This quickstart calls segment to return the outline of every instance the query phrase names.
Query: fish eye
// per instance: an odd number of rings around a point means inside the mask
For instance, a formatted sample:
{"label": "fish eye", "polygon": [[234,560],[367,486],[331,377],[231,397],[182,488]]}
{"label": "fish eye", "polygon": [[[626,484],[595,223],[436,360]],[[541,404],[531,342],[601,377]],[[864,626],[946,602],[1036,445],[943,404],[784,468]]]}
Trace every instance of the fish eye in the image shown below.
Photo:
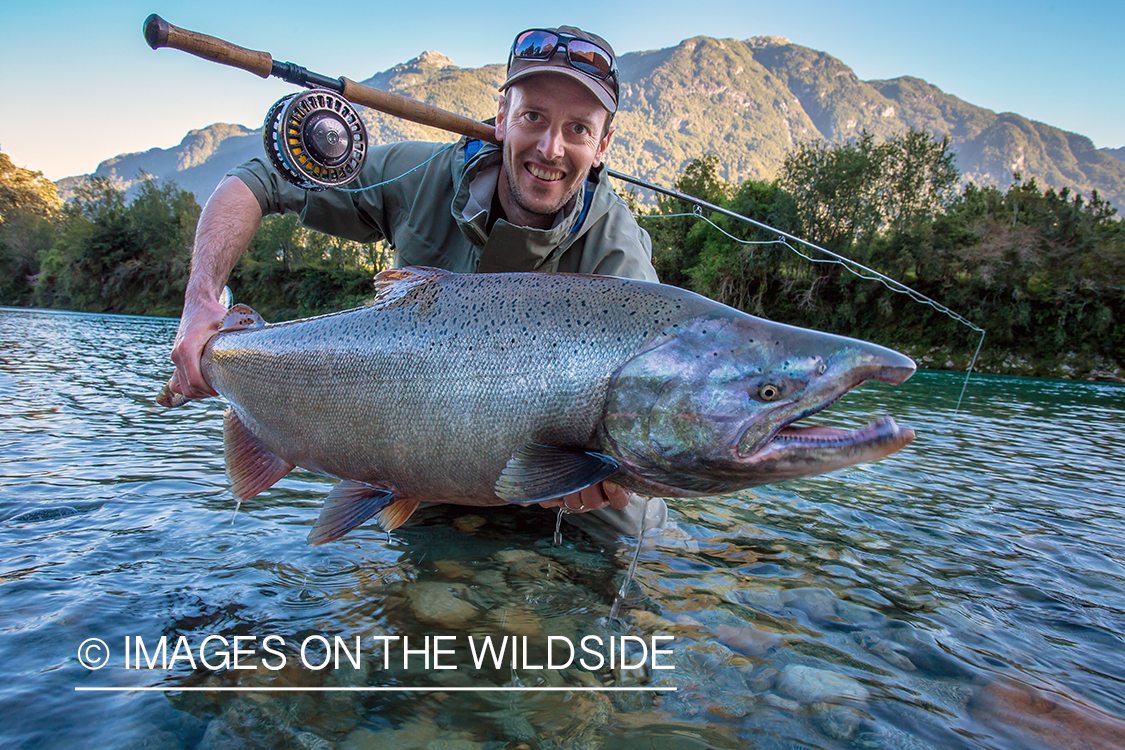
{"label": "fish eye", "polygon": [[776,400],[782,395],[782,391],[781,387],[773,383],[763,383],[758,390],[758,395],[760,399],[767,402]]}

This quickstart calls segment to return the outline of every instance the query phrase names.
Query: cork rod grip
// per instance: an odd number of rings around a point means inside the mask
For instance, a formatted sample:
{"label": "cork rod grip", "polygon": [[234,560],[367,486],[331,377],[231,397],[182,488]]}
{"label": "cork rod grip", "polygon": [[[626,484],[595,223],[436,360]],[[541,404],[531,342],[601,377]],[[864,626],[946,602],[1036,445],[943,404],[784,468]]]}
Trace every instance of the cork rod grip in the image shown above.
{"label": "cork rod grip", "polygon": [[446,111],[424,102],[359,84],[345,77],[341,79],[344,83],[343,96],[349,101],[413,122],[492,143],[497,142],[494,128],[488,124]]}
{"label": "cork rod grip", "polygon": [[206,60],[238,68],[255,74],[266,79],[271,73],[273,61],[269,53],[246,49],[217,38],[180,28],[169,23],[156,14],[152,14],[145,20],[143,29],[146,42],[154,50],[163,47],[168,47],[186,52]]}

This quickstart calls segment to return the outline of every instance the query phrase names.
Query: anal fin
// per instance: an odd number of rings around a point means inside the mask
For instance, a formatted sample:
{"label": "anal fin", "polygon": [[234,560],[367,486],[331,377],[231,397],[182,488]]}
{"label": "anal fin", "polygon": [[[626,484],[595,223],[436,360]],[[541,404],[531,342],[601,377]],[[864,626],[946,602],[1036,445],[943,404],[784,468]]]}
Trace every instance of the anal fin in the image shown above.
{"label": "anal fin", "polygon": [[392,504],[394,495],[391,491],[352,480],[343,480],[334,487],[326,497],[320,514],[307,538],[308,545],[317,545],[332,541],[343,536]]}
{"label": "anal fin", "polygon": [[244,425],[232,408],[224,414],[224,448],[227,470],[234,494],[241,501],[254,496],[270,487],[291,471],[295,467],[278,456]]}
{"label": "anal fin", "polygon": [[417,508],[419,503],[416,499],[403,499],[395,502],[378,513],[376,519],[383,529],[389,532],[399,527],[408,520]]}
{"label": "anal fin", "polygon": [[599,453],[547,446],[530,443],[518,449],[509,461],[495,485],[495,492],[498,497],[513,503],[528,504],[546,501],[566,496],[596,484],[616,473],[619,465],[613,458]]}

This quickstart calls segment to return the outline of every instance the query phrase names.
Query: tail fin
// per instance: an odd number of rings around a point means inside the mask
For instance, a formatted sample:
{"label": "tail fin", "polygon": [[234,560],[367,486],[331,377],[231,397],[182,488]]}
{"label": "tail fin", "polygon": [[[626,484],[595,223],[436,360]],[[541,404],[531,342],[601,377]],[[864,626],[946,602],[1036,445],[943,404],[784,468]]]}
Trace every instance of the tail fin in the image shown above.
{"label": "tail fin", "polygon": [[171,391],[171,380],[169,380],[155,399],[156,403],[165,408],[177,408],[192,400],[177,392]]}

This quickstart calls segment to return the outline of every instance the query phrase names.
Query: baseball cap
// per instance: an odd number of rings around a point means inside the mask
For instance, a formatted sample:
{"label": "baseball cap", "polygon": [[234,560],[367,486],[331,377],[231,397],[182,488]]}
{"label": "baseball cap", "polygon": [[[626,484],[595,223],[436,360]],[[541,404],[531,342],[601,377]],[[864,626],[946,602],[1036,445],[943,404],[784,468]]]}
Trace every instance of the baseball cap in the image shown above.
{"label": "baseball cap", "polygon": [[607,41],[596,35],[570,26],[548,29],[528,29],[515,37],[509,59],[506,80],[500,88],[502,92],[515,83],[536,74],[547,73],[566,75],[586,87],[610,113],[616,112],[619,98],[619,79],[616,57]]}

